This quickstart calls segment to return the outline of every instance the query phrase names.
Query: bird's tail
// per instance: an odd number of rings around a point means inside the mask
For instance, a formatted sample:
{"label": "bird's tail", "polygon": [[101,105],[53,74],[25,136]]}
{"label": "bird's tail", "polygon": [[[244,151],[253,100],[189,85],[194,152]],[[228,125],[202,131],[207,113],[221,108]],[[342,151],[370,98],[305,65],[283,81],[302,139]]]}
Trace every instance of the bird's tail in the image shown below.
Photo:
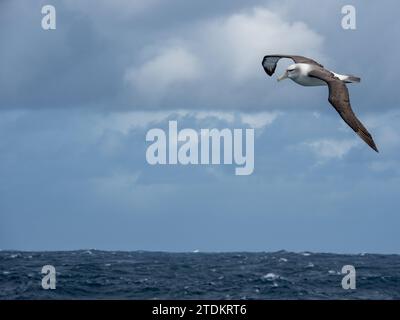
{"label": "bird's tail", "polygon": [[361,78],[351,75],[345,75],[343,81],[346,83],[359,83],[361,80]]}

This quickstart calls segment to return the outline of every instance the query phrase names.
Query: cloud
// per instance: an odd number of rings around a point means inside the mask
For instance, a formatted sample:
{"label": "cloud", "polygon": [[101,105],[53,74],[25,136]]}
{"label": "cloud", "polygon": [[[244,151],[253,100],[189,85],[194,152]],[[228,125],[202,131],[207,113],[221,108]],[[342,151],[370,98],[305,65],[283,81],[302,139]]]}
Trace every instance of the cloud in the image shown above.
{"label": "cloud", "polygon": [[96,116],[94,130],[97,135],[101,135],[108,130],[115,131],[125,135],[129,134],[130,131],[138,128],[142,129],[157,125],[161,123],[166,122],[168,118],[179,119],[187,115],[189,111],[179,110],[173,110],[169,111],[135,111],[114,113]]}
{"label": "cloud", "polygon": [[208,111],[199,111],[194,113],[195,118],[199,120],[204,120],[210,118],[219,119],[217,120],[223,121],[229,123],[233,123],[235,118],[235,116],[233,112],[228,112]]}
{"label": "cloud", "polygon": [[[218,2],[98,0],[53,0],[58,16],[56,32],[45,32],[40,27],[40,1],[0,1],[0,40],[5,44],[0,52],[0,94],[1,98],[0,139],[0,240],[2,248],[51,249],[94,247],[116,249],[184,250],[201,247],[210,250],[240,250],[314,249],[343,251],[362,250],[399,251],[398,224],[399,147],[400,137],[397,98],[393,66],[400,49],[397,39],[399,4],[394,1],[385,3],[376,15],[376,3],[362,3],[356,33],[340,29],[340,4],[333,2],[325,3],[322,11],[320,1],[273,1],[242,1],[222,0]],[[169,119],[179,119],[179,127],[236,128],[251,126],[261,128],[256,144],[255,172],[251,176],[239,178],[233,175],[230,166],[150,166],[145,162],[146,130],[152,127],[167,127]],[[303,88],[289,81],[278,84],[263,73],[260,63],[262,56],[279,50],[312,56],[334,71],[361,75],[363,82],[350,88],[354,110],[374,137],[381,153],[376,154],[347,127],[327,102],[327,88]],[[349,211],[358,225],[357,233],[349,220]],[[202,236],[212,220],[211,237]],[[343,240],[338,242],[336,226],[342,230]],[[231,226],[221,236],[228,217]],[[329,166],[312,166],[317,162],[329,162]],[[270,225],[278,226],[270,232],[262,232]],[[381,51],[374,48],[385,48],[385,59],[381,59]],[[384,32],[376,25],[391,25]],[[40,234],[44,229],[50,232],[47,238]],[[338,124],[346,128],[345,133],[337,129]],[[281,61],[278,70],[290,62]],[[374,17],[375,24],[364,17]],[[378,235],[371,238],[371,229]],[[273,129],[263,131],[272,123]],[[281,118],[276,110],[283,110]]]}
{"label": "cloud", "polygon": [[158,111],[135,111],[114,113],[97,115],[90,117],[90,121],[93,125],[92,131],[97,136],[102,136],[107,131],[117,132],[124,135],[128,135],[132,130],[139,129],[146,129],[157,126],[164,125],[170,120],[180,120],[184,121],[196,119],[198,123],[193,123],[193,126],[220,127],[227,124],[231,127],[236,127],[248,126],[257,129],[262,129],[274,122],[278,116],[282,114],[281,112],[264,112],[254,113],[232,112],[223,112],[202,110],[196,111],[181,110]]}
{"label": "cloud", "polygon": [[247,124],[251,127],[256,129],[260,129],[273,123],[276,119],[281,113],[275,112],[260,112],[258,113],[242,113],[241,116],[241,121],[246,124]]}
{"label": "cloud", "polygon": [[157,103],[167,92],[174,85],[197,79],[200,73],[200,69],[196,57],[186,49],[181,47],[171,47],[163,50],[156,56],[137,68],[128,69],[125,75],[125,80],[137,89],[138,93],[145,94],[148,98],[155,99]]}
{"label": "cloud", "polygon": [[[125,78],[133,91],[134,100],[139,92],[143,98],[146,106],[160,107],[160,99],[153,99],[158,94],[167,99],[169,105],[174,104],[179,107],[184,107],[181,101],[189,101],[184,108],[237,108],[255,106],[260,107],[260,100],[256,97],[265,98],[268,94],[268,89],[265,85],[265,75],[260,65],[263,55],[270,53],[284,52],[310,55],[316,58],[321,56],[323,38],[302,22],[292,22],[265,8],[257,7],[242,12],[201,21],[188,27],[185,31],[178,31],[169,37],[142,49],[143,62],[137,62],[126,71]],[[182,92],[191,99],[182,100]],[[273,86],[270,81],[267,86]]]}
{"label": "cloud", "polygon": [[[303,5],[292,1],[252,1],[240,2],[223,0],[216,6],[197,4],[194,11],[185,1],[172,0],[168,4],[158,0],[141,1],[137,0],[98,1],[90,0],[77,1],[53,0],[58,16],[56,32],[46,32],[40,28],[40,4],[16,0],[1,2],[0,40],[8,44],[0,51],[0,94],[2,98],[1,108],[88,108],[117,111],[149,109],[238,109],[256,111],[264,109],[316,108],[316,104],[326,100],[326,90],[301,88],[290,82],[277,84],[265,75],[260,65],[260,60],[264,54],[280,51],[308,55],[319,60],[328,67],[342,73],[353,73],[361,76],[364,82],[351,88],[351,98],[354,106],[361,105],[363,110],[394,109],[395,93],[393,89],[392,61],[398,56],[400,47],[394,40],[396,27],[386,31],[385,37],[380,37],[381,31],[360,19],[356,34],[348,38],[340,27],[340,6],[334,3],[325,5],[330,9],[321,11],[317,1],[308,0],[306,5],[311,10],[300,10]],[[397,25],[397,4],[386,5],[377,21]],[[376,47],[387,47],[387,59],[378,64],[369,64],[377,59],[377,53],[370,49],[371,34],[377,42]],[[376,7],[365,3],[362,14],[374,14]],[[279,64],[278,69],[286,65],[286,61]],[[352,55],[342,47],[351,48]],[[363,92],[374,92],[373,97]]]}
{"label": "cloud", "polygon": [[257,7],[242,13],[234,14],[224,18],[207,22],[200,28],[206,32],[201,34],[201,41],[206,44],[205,48],[212,54],[217,63],[224,66],[229,77],[236,81],[244,81],[255,77],[255,70],[260,69],[260,62],[263,56],[268,53],[287,52],[301,52],[306,55],[319,55],[322,43],[322,37],[312,30],[303,22],[292,22],[284,20],[280,15],[265,8]]}
{"label": "cloud", "polygon": [[323,139],[303,143],[303,145],[311,149],[320,160],[338,159],[342,159],[351,149],[359,145],[358,141],[353,139],[351,140],[324,139]]}
{"label": "cloud", "polygon": [[369,128],[371,133],[374,137],[374,139],[381,151],[385,152],[392,151],[397,151],[400,144],[400,132],[398,124],[400,119],[400,111],[396,110],[391,111],[369,114],[365,117],[365,123],[368,129]]}
{"label": "cloud", "polygon": [[399,146],[400,142],[400,134],[398,128],[385,127],[381,129],[379,133],[379,140],[384,146],[388,148],[392,148],[392,149]]}
{"label": "cloud", "polygon": [[[86,113],[79,110],[41,110],[3,112],[8,115],[0,119],[0,134],[8,139],[0,140],[0,175],[2,179],[0,196],[1,244],[3,248],[48,249],[49,243],[41,238],[32,226],[38,221],[45,222],[44,228],[52,231],[57,241],[50,244],[52,249],[92,247],[115,249],[145,249],[186,250],[186,246],[180,247],[182,237],[174,234],[176,227],[190,230],[185,239],[197,244],[204,228],[192,227],[194,219],[205,227],[217,217],[219,222],[214,239],[203,247],[209,250],[217,250],[214,244],[219,242],[221,229],[228,216],[236,230],[228,235],[233,250],[244,243],[237,240],[237,230],[242,230],[245,224],[246,237],[270,224],[272,219],[278,219],[275,224],[282,227],[270,238],[261,238],[263,242],[279,246],[289,247],[295,243],[299,248],[309,247],[315,237],[307,237],[313,230],[306,228],[309,223],[322,234],[329,234],[333,240],[319,243],[324,251],[331,242],[335,244],[332,250],[350,250],[345,245],[337,244],[331,221],[342,223],[349,219],[348,212],[363,212],[353,219],[368,222],[362,227],[366,230],[361,239],[367,241],[371,231],[383,215],[386,222],[381,224],[382,234],[387,235],[387,225],[398,226],[398,204],[397,197],[399,180],[395,170],[400,152],[376,154],[360,141],[362,148],[352,149],[339,161],[334,157],[328,158],[316,157],[325,161],[331,160],[327,166],[314,166],[313,149],[323,148],[323,142],[312,146],[301,145],[302,150],[288,149],[288,145],[304,141],[317,142],[318,138],[327,134],[327,126],[332,128],[332,140],[341,143],[344,138],[358,140],[357,136],[350,136],[335,129],[338,119],[324,114],[316,121],[309,112],[287,112],[273,122],[273,130],[265,130],[256,141],[255,154],[255,170],[252,176],[240,178],[234,175],[231,166],[149,166],[145,159],[147,143],[145,137],[147,126],[166,127],[169,117],[180,117],[179,128],[190,127],[197,128],[210,121],[219,128],[241,126],[243,116],[241,112],[221,112],[214,115],[223,120],[216,120],[208,109],[199,111],[201,119],[197,119],[195,111],[174,114],[166,111],[98,113],[94,111]],[[307,220],[301,232],[289,239],[279,236],[294,219]],[[399,243],[397,230],[392,229],[388,243]],[[246,242],[247,249],[256,250],[255,244],[261,240],[252,238]],[[368,166],[370,161],[391,161],[385,165],[375,165],[375,170]],[[71,243],[70,230],[77,226],[79,230]],[[93,135],[96,126],[105,126],[100,135]],[[147,233],[157,225],[163,226],[150,237]],[[381,125],[393,127],[399,122],[394,120]],[[349,238],[355,231],[350,228],[344,232]],[[249,212],[253,219],[243,218],[243,212]],[[195,210],[186,210],[194,204]],[[230,123],[222,119],[233,119]],[[160,243],[159,238],[168,239]]]}

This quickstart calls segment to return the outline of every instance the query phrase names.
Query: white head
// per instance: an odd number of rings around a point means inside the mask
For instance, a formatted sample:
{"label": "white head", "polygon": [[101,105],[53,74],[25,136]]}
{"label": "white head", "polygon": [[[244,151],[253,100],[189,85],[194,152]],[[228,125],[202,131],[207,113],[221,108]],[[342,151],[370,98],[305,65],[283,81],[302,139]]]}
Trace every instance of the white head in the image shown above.
{"label": "white head", "polygon": [[297,64],[293,64],[289,66],[288,66],[283,75],[277,78],[278,82],[279,81],[283,80],[287,78],[291,78],[292,79],[298,77],[300,73],[300,68]]}

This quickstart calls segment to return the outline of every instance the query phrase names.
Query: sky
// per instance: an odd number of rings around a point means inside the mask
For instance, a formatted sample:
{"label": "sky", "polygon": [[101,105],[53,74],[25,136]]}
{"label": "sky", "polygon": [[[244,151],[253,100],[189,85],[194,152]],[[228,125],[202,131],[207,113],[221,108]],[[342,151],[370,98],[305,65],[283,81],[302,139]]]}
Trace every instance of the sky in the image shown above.
{"label": "sky", "polygon": [[[0,249],[35,250],[61,250],[84,249],[178,251],[273,251],[277,250],[358,253],[365,252],[400,253],[400,147],[400,112],[397,88],[393,83],[399,71],[398,14],[400,7],[396,1],[326,1],[322,7],[317,0],[250,1],[118,0],[42,1],[0,0],[0,234]],[[255,170],[250,176],[234,175],[234,165],[151,165],[146,162],[146,133],[153,128],[167,129],[169,120],[177,121],[178,129],[227,128],[255,128]],[[349,85],[353,109],[372,134],[381,153],[375,153],[348,128],[328,102],[326,87],[301,87],[289,80],[278,83],[275,79],[291,62],[281,60],[275,75],[270,79],[261,68],[262,56],[276,53],[305,55],[317,60],[330,70],[361,76],[361,83]],[[57,29],[46,31],[41,28],[41,7],[51,3],[56,9]],[[343,30],[341,8],[348,3],[356,8],[356,30]]]}

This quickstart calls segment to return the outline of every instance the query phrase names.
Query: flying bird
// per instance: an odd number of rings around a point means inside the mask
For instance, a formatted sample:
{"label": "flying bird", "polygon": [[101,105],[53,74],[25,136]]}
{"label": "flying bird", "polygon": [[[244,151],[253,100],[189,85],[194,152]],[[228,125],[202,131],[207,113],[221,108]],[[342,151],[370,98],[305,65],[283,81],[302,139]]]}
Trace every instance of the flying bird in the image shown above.
{"label": "flying bird", "polygon": [[274,74],[278,61],[282,58],[287,58],[292,59],[295,63],[291,65],[287,68],[282,76],[278,77],[278,81],[288,78],[301,85],[306,86],[316,86],[327,85],[329,89],[329,93],[328,102],[334,107],[341,117],[360,137],[364,141],[375,151],[379,152],[375,144],[371,135],[368,131],[355,115],[351,107],[348,89],[345,83],[358,83],[361,79],[351,75],[342,75],[325,69],[324,66],[309,58],[293,55],[268,55],[263,58],[262,65],[266,73],[270,76]]}

